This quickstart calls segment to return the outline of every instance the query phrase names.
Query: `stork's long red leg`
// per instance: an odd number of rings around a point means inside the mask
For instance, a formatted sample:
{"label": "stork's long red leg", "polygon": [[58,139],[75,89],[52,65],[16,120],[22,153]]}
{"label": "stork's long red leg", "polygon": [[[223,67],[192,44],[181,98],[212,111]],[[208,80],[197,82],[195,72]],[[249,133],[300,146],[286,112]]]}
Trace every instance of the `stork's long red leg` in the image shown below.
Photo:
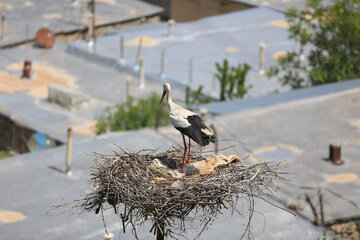
{"label": "stork's long red leg", "polygon": [[190,162],[190,158],[191,144],[191,140],[189,136],[189,142],[188,147],[189,145],[188,152],[188,160],[185,162],[188,163]]}
{"label": "stork's long red leg", "polygon": [[184,151],[183,158],[182,162],[181,169],[180,173],[183,173],[183,168],[186,154],[187,148],[187,147],[186,143],[185,138],[183,133],[182,135],[184,146]]}

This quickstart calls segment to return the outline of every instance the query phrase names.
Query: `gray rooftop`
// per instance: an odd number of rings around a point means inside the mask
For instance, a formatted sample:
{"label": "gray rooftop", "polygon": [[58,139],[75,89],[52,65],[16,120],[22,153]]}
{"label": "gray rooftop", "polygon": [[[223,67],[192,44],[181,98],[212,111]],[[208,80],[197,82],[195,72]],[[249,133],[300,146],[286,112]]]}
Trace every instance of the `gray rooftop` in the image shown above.
{"label": "gray rooftop", "polygon": [[[70,212],[58,215],[59,211],[52,212],[53,216],[42,216],[41,213],[54,205],[79,198],[91,190],[88,184],[90,169],[93,159],[90,151],[95,151],[105,154],[110,154],[115,147],[105,140],[100,139],[93,141],[74,144],[73,148],[72,173],[69,177],[60,172],[64,169],[65,146],[6,159],[0,161],[0,190],[2,197],[0,201],[0,223],[1,239],[30,239],[103,239],[104,230],[100,215],[85,214],[69,216]],[[252,232],[256,239],[288,239],[300,236],[306,239],[315,239],[322,235],[322,229],[314,227],[309,221],[299,217],[295,217],[262,201],[256,200],[256,212],[253,217]],[[247,205],[241,202],[238,206],[245,216],[233,215],[225,209],[223,214],[218,217],[211,228],[199,239],[238,239],[246,227]],[[136,151],[142,148],[151,148],[160,147],[160,151],[169,147],[173,143],[152,130],[140,130],[140,131],[102,136],[122,147]],[[129,231],[125,234],[121,233],[120,219],[109,209],[105,213],[108,230],[115,234],[115,239],[134,239]],[[149,233],[149,224],[145,224],[139,235],[140,239],[152,239],[155,237]],[[195,237],[199,229],[192,229],[185,235],[190,239]],[[9,211],[16,215],[14,220],[1,214]],[[286,221],[286,228],[283,227]]]}
{"label": "gray rooftop", "polygon": [[[110,154],[115,147],[101,138],[95,141],[73,144],[72,175],[68,176],[61,172],[64,168],[65,147],[61,147],[22,155],[0,161],[0,188],[1,196],[5,196],[0,201],[0,212],[7,211],[19,212],[26,216],[25,220],[12,223],[5,223],[1,217],[0,224],[1,239],[44,239],[103,239],[104,230],[100,217],[88,214],[69,217],[70,212],[57,216],[42,216],[41,213],[52,206],[66,201],[78,199],[91,190],[88,184],[90,170],[89,169],[93,162],[92,151]],[[169,146],[167,141],[155,132],[147,130],[125,133],[115,136],[109,136],[105,138],[125,148],[129,148],[135,151],[140,149],[139,141],[142,147],[146,148],[163,146],[162,150]],[[110,230],[119,232],[120,223],[118,219],[110,216],[109,210],[108,218]],[[127,234],[129,239],[131,234]]]}
{"label": "gray rooftop", "polygon": [[253,98],[243,99],[237,99],[232,101],[222,102],[214,102],[207,104],[203,104],[197,108],[205,108],[211,113],[215,115],[220,115],[243,111],[254,108],[261,108],[269,106],[276,105],[285,104],[293,101],[305,99],[313,97],[319,97],[334,93],[341,91],[348,90],[360,87],[360,79],[355,79],[357,80],[352,80],[317,86],[312,87],[308,88],[299,89],[288,92],[286,92]]}
{"label": "gray rooftop", "polygon": [[[265,8],[260,8],[237,13],[204,19],[192,23],[176,24],[173,38],[165,37],[167,26],[162,23],[141,26],[118,32],[114,35],[99,39],[95,54],[90,54],[86,42],[76,42],[67,49],[77,56],[67,54],[65,44],[57,44],[53,49],[46,51],[29,46],[0,51],[0,76],[19,75],[20,71],[17,67],[26,58],[31,58],[42,74],[50,72],[70,81],[69,85],[76,85],[79,90],[92,97],[93,103],[91,108],[73,111],[69,111],[49,103],[34,93],[25,90],[8,93],[0,90],[0,111],[16,121],[61,141],[65,141],[66,125],[85,125],[91,122],[95,114],[108,105],[124,101],[125,79],[127,75],[134,75],[133,95],[141,96],[151,91],[161,91],[162,82],[157,80],[161,48],[167,48],[166,56],[172,64],[166,67],[168,79],[180,86],[187,84],[187,60],[190,55],[194,58],[194,75],[194,84],[204,84],[211,92],[212,72],[200,66],[210,66],[210,61],[219,61],[225,56],[235,63],[245,60],[256,68],[250,75],[254,87],[250,96],[260,96],[276,89],[283,90],[278,83],[257,77],[258,40],[264,37],[268,46],[266,50],[268,65],[275,63],[271,56],[278,51],[285,51],[295,47],[287,39],[286,28],[276,27],[271,24],[282,26],[283,15]],[[322,229],[314,227],[310,222],[312,215],[303,197],[305,192],[315,195],[319,185],[325,195],[325,220],[354,216],[359,212],[360,181],[359,175],[360,164],[357,160],[360,153],[360,79],[338,83],[250,99],[204,105],[210,112],[219,115],[206,121],[215,124],[221,149],[235,144],[233,148],[221,151],[225,154],[250,155],[246,163],[286,160],[289,183],[278,183],[282,194],[277,201],[284,206],[294,203],[304,206],[305,210],[295,217],[260,201],[256,201],[257,212],[253,220],[253,233],[256,239],[315,239],[322,235]],[[60,170],[64,168],[65,146],[0,160],[0,195],[5,197],[0,199],[0,213],[10,211],[21,213],[26,219],[9,223],[0,219],[1,239],[45,239],[101,239],[104,232],[101,217],[88,214],[67,218],[67,215],[45,217],[40,215],[43,209],[62,201],[76,199],[88,191],[89,167],[92,162],[91,151],[110,153],[115,147],[101,138],[106,138],[122,147],[133,149],[161,147],[161,151],[173,144],[181,144],[180,134],[171,127],[165,127],[156,132],[149,129],[105,135],[89,142],[90,135],[78,133],[73,149],[73,175],[66,176]],[[158,43],[152,47],[142,47],[150,80],[145,91],[140,91],[137,87],[138,80],[132,70],[137,44],[128,43],[125,54],[128,65],[124,68],[118,62],[118,43],[120,34],[128,41],[140,36],[147,36],[148,43]],[[243,229],[244,219],[236,214],[229,218],[227,212],[216,220],[213,226],[201,239],[238,239]],[[336,166],[327,161],[328,147],[330,143],[341,144],[345,166]],[[132,239],[130,232],[120,236],[120,222],[109,210],[107,214],[108,228],[120,238]],[[140,239],[153,239],[145,225],[145,229],[140,235]],[[175,93],[177,99],[183,99],[180,87]],[[223,50],[231,45],[230,51],[240,51],[235,54]],[[189,232],[188,237],[195,237],[195,232]],[[79,59],[79,53],[89,58]],[[240,144],[229,139],[245,142]],[[238,35],[245,30],[246,34]]]}
{"label": "gray rooftop", "polygon": [[[63,33],[76,31],[87,27],[90,14],[86,7],[86,1],[72,0],[63,1],[51,0],[38,0],[34,1],[28,0],[3,0],[0,6],[0,14],[5,14],[7,19],[6,22],[6,33],[5,38],[0,39],[0,47],[25,41],[30,39],[34,39],[36,33],[40,28],[45,27],[50,29],[56,33]],[[163,10],[160,7],[136,0],[129,1],[123,0],[102,0],[96,1],[96,26],[99,26],[123,22],[159,14]]]}
{"label": "gray rooftop", "polygon": [[[293,203],[302,205],[305,209],[295,217],[261,201],[256,201],[256,208],[259,213],[255,213],[253,221],[253,233],[256,239],[287,239],[291,238],[314,239],[321,236],[322,230],[311,225],[312,215],[309,207],[304,200],[304,192],[309,193],[313,198],[319,185],[324,193],[325,220],[329,221],[338,218],[350,217],[358,214],[359,190],[360,180],[358,176],[360,165],[357,160],[360,153],[359,133],[360,109],[359,89],[354,84],[352,90],[338,87],[339,91],[320,95],[305,94],[306,97],[291,101],[285,104],[278,104],[274,101],[272,105],[260,106],[209,119],[207,123],[213,123],[217,129],[220,149],[235,145],[232,149],[222,150],[223,154],[236,154],[242,157],[251,154],[244,164],[262,161],[287,161],[284,170],[290,173],[287,177],[290,182],[277,182],[280,189],[279,204],[286,206]],[[55,169],[64,169],[65,146],[6,159],[0,161],[0,182],[1,196],[8,196],[0,200],[0,211],[11,211],[20,213],[26,217],[24,220],[11,223],[0,222],[0,229],[5,239],[15,235],[18,239],[32,238],[37,239],[49,238],[54,239],[77,239],[102,238],[103,228],[100,217],[87,214],[67,219],[65,215],[46,217],[40,216],[40,212],[45,208],[62,201],[76,199],[89,189],[87,182],[92,159],[91,150],[106,154],[116,147],[101,139],[106,138],[122,147],[134,150],[159,147],[163,150],[174,144],[181,144],[180,134],[171,127],[165,127],[156,132],[152,130],[145,130],[100,136],[97,140],[75,143],[73,149],[73,175],[67,176]],[[203,235],[201,239],[238,239],[243,229],[244,218],[235,214],[229,218],[226,212],[214,222],[213,227]],[[345,165],[335,166],[327,160],[329,143],[341,144]],[[109,230],[119,236],[120,224],[110,209],[106,214]],[[147,224],[140,235],[140,239],[149,239],[154,238],[147,233]],[[246,144],[241,144],[228,139],[240,140]],[[195,233],[191,231],[186,235],[191,238]],[[131,238],[129,233],[120,237]],[[241,203],[239,209],[247,208]],[[211,150],[213,145],[203,151]],[[304,89],[310,93],[313,89]]]}
{"label": "gray rooftop", "polygon": [[[246,100],[242,103],[237,101],[217,104],[217,109],[229,109],[230,104],[232,111],[225,111],[226,114],[208,120],[208,124],[213,123],[218,133],[219,149],[223,149],[235,145],[223,153],[236,154],[243,157],[250,154],[249,162],[268,161],[279,161],[286,160],[287,165],[289,183],[280,184],[280,188],[284,193],[281,199],[286,204],[296,203],[305,207],[304,216],[309,219],[313,219],[312,214],[304,198],[304,192],[314,196],[319,185],[324,191],[325,217],[327,221],[339,218],[344,218],[358,215],[360,198],[360,180],[359,175],[360,165],[358,158],[360,151],[360,96],[359,80],[345,82],[326,85],[315,88],[310,88],[299,91],[292,91],[287,94],[276,94],[264,97],[257,102],[254,98],[252,102]],[[342,148],[342,158],[346,163],[342,166],[337,166],[328,161],[330,144],[340,144]],[[161,129],[161,133],[170,140],[177,141],[181,145],[181,137],[175,135],[177,131],[170,127]],[[242,108],[246,102],[249,107]],[[206,150],[213,150],[212,146]]]}
{"label": "gray rooftop", "polygon": [[[91,128],[94,127],[94,121],[96,114],[100,113],[105,107],[124,102],[126,98],[125,94],[126,90],[126,77],[133,76],[130,94],[135,97],[143,97],[152,92],[157,92],[160,96],[162,89],[161,83],[154,83],[147,81],[145,90],[140,90],[138,86],[138,76],[131,73],[107,68],[67,53],[65,44],[58,42],[51,50],[45,50],[31,46],[25,46],[14,48],[1,50],[0,55],[0,74],[1,78],[0,83],[0,113],[10,117],[14,121],[25,126],[62,142],[66,142],[66,127],[70,124],[83,130],[75,131],[75,140],[82,140],[91,138]],[[77,110],[68,110],[56,104],[46,101],[47,93],[47,86],[52,84],[62,85],[79,91],[89,96],[91,100],[91,104],[88,108]],[[33,61],[33,79],[29,81],[20,79],[23,62],[27,57]],[[178,92],[175,87],[175,94],[178,99],[184,99],[184,94]]]}
{"label": "gray rooftop", "polygon": [[[98,63],[105,62],[111,67],[133,69],[139,38],[143,37],[143,43],[141,53],[145,60],[145,70],[148,76],[160,82],[160,62],[162,49],[166,49],[165,58],[165,67],[166,81],[176,82],[182,85],[189,85],[189,59],[193,58],[193,85],[204,85],[205,93],[218,95],[218,82],[213,89],[215,62],[221,62],[226,57],[232,65],[240,63],[247,63],[253,66],[247,80],[247,84],[252,84],[253,88],[249,91],[249,96],[259,96],[278,91],[285,91],[290,89],[282,86],[275,78],[270,80],[259,74],[259,42],[266,43],[265,56],[265,68],[277,64],[276,57],[287,51],[297,50],[298,46],[293,41],[288,39],[287,26],[283,13],[266,8],[255,8],[247,10],[205,18],[197,21],[175,24],[173,37],[167,37],[168,24],[163,22],[144,25],[111,32],[110,36],[99,38],[95,49],[89,48],[86,41],[77,41],[69,45],[69,51],[78,55],[80,54],[89,59],[95,59]],[[125,38],[125,67],[120,65],[120,50],[119,46],[120,36]]]}
{"label": "gray rooftop", "polygon": [[[254,6],[264,7],[268,7],[268,8],[283,12],[285,12],[290,8],[296,8],[302,10],[306,9],[306,0],[232,0],[236,2],[245,3]],[[324,5],[328,5],[333,0],[323,0],[322,3]]]}

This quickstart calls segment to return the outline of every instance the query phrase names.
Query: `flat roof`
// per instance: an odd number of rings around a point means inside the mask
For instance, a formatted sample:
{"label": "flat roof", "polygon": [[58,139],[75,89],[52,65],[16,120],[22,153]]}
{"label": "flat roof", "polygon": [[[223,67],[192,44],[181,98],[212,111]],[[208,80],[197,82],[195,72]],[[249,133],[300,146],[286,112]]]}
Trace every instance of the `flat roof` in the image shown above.
{"label": "flat roof", "polygon": [[[103,239],[104,232],[101,217],[89,214],[69,216],[71,212],[60,215],[50,212],[56,216],[42,216],[42,212],[49,209],[53,206],[64,202],[79,199],[91,190],[88,183],[90,171],[94,158],[91,152],[95,151],[106,154],[111,154],[116,147],[103,139],[88,142],[74,143],[72,150],[72,175],[64,175],[66,146],[62,146],[51,149],[21,155],[11,158],[0,160],[0,184],[2,197],[0,201],[0,213],[8,211],[19,213],[25,216],[25,220],[6,223],[0,217],[0,230],[2,234],[2,238],[33,239]],[[168,141],[149,129],[135,132],[125,132],[115,136],[109,135],[105,138],[123,147],[136,151],[142,148],[169,147]],[[120,220],[109,211],[106,215],[108,222],[109,230],[114,231],[118,234],[120,229]],[[126,236],[130,238],[131,232],[129,231]]]}
{"label": "flat roof", "polygon": [[[296,204],[304,209],[295,217],[261,201],[256,201],[256,212],[253,221],[253,234],[258,239],[287,239],[303,235],[305,239],[314,239],[321,236],[323,230],[312,225],[313,215],[303,196],[307,192],[317,206],[317,188],[321,187],[324,198],[325,221],[354,216],[357,212],[360,193],[359,164],[358,158],[360,151],[360,107],[360,88],[346,88],[335,84],[337,91],[328,91],[324,94],[303,94],[303,98],[291,98],[287,104],[275,104],[239,111],[208,119],[207,124],[213,123],[216,128],[221,152],[226,155],[235,154],[241,157],[249,156],[243,164],[251,164],[262,161],[283,162],[284,171],[289,173],[286,177],[288,181],[278,181],[279,193],[274,200],[282,206]],[[160,128],[158,132],[148,129],[103,135],[92,141],[76,142],[73,147],[73,175],[65,176],[61,171],[64,167],[65,146],[0,160],[0,188],[3,196],[8,196],[0,200],[0,210],[21,213],[24,219],[13,223],[0,222],[0,230],[8,237],[16,235],[20,239],[50,237],[54,239],[75,238],[89,239],[103,236],[103,227],[100,217],[87,214],[68,219],[66,215],[46,217],[40,216],[41,210],[65,200],[78,199],[81,194],[89,191],[88,180],[89,170],[92,160],[91,151],[109,154],[117,147],[102,139],[107,139],[121,147],[135,151],[145,148],[153,148],[160,147],[160,152],[172,145],[182,144],[180,134],[172,126]],[[226,210],[208,231],[203,234],[202,239],[217,239],[221,236],[228,238],[238,237],[242,233],[244,218],[237,215],[229,217]],[[346,164],[338,167],[327,160],[329,144],[340,144],[342,148],[342,158]],[[117,217],[110,210],[105,214],[110,231],[118,235],[121,230]],[[150,239],[146,223],[145,228],[140,234],[140,239]],[[204,154],[212,154],[213,144],[202,150]],[[188,237],[196,236],[194,231],[189,231]],[[243,210],[248,208],[240,204],[238,209]],[[310,92],[319,88],[303,89]],[[130,237],[130,232],[120,236]],[[295,90],[288,94],[298,95]],[[355,81],[349,81],[342,84],[351,84]],[[288,227],[284,228],[284,221]]]}
{"label": "flat roof", "polygon": [[[302,10],[306,9],[306,5],[307,1],[305,0],[233,0],[231,1],[248,4],[254,6],[263,7],[267,7],[278,11],[285,12],[290,8],[296,8]],[[330,4],[330,0],[323,0],[321,4],[326,5]]]}
{"label": "flat roof", "polygon": [[[93,164],[93,158],[91,152],[95,151],[104,154],[111,154],[116,147],[103,139],[73,144],[72,167],[72,175],[66,175],[61,172],[64,168],[64,158],[66,149],[64,146],[0,160],[0,186],[2,197],[0,201],[0,212],[12,212],[22,217],[7,223],[0,219],[0,230],[4,238],[31,239],[99,239],[103,238],[104,231],[101,216],[87,213],[80,215],[69,216],[72,211],[58,214],[61,210],[53,212],[54,216],[42,216],[41,213],[55,205],[68,201],[78,199],[91,190],[88,183],[90,171],[89,167]],[[256,239],[287,239],[303,235],[307,240],[322,236],[322,229],[314,226],[308,221],[297,217],[257,199],[251,230]],[[153,130],[145,130],[106,135],[102,137],[124,148],[136,151],[145,148],[153,148],[160,147],[160,151],[165,150],[174,143]],[[245,216],[234,214],[224,208],[224,214],[219,216],[208,231],[206,231],[200,239],[217,239],[221,238],[228,239],[240,237],[246,227],[248,206],[240,202],[238,208]],[[123,235],[119,217],[114,214],[111,208],[104,212],[109,232],[115,233],[115,238],[133,238],[129,230]],[[155,237],[149,233],[150,226],[147,222],[139,233],[139,239],[149,239]],[[189,238],[194,238],[200,229],[190,229],[186,235]],[[283,222],[287,222],[287,227],[284,228]]]}
{"label": "flat roof", "polygon": [[256,108],[261,108],[275,105],[288,103],[294,101],[311,98],[315,98],[342,91],[360,88],[360,79],[351,80],[327,84],[306,88],[298,89],[287,92],[272,94],[266,96],[262,96],[255,98],[240,99],[236,99],[232,101],[220,102],[213,102],[208,104],[204,104],[196,107],[197,109],[201,108],[205,108],[211,113],[217,115],[221,115],[233,113]]}
{"label": "flat roof", "polygon": [[[290,88],[282,86],[280,82],[275,79],[268,79],[259,73],[259,44],[262,42],[266,44],[265,53],[265,68],[277,64],[276,58],[287,51],[298,50],[299,46],[292,40],[288,40],[287,25],[284,14],[264,7],[260,7],[201,19],[196,21],[184,23],[175,23],[172,37],[168,37],[168,22],[154,23],[110,32],[109,35],[98,39],[96,45],[96,49],[89,48],[86,41],[77,41],[69,44],[69,50],[75,54],[81,53],[83,57],[95,59],[99,62],[113,62],[108,66],[128,69],[132,70],[135,66],[139,39],[143,38],[143,42],[140,55],[144,57],[145,63],[145,71],[148,76],[158,81],[170,81],[178,83],[184,86],[189,84],[190,57],[192,60],[192,85],[203,85],[205,93],[217,95],[220,86],[214,76],[216,71],[215,62],[222,62],[225,57],[232,65],[247,63],[253,67],[247,78],[246,85],[253,85],[248,95],[254,97],[268,94],[277,91],[286,91]],[[124,36],[126,66],[120,66],[120,36]],[[161,80],[160,75],[161,55],[162,49],[165,49],[165,68],[166,80]]]}
{"label": "flat roof", "polygon": [[[38,0],[34,1],[30,0],[3,0],[0,6],[0,14],[6,14],[6,33],[5,37],[0,39],[0,47],[29,40],[34,39],[38,29],[45,27],[50,29],[55,33],[63,33],[76,31],[81,29],[85,29],[88,25],[88,18],[90,14],[86,6],[86,1],[77,0],[71,1],[43,0]],[[144,17],[156,15],[163,11],[162,8],[151,4],[136,0],[129,1],[123,0],[100,0],[95,2],[96,6],[96,26],[99,26],[128,21]]]}
{"label": "flat roof", "polygon": [[[130,75],[133,79],[130,89],[130,94],[135,97],[144,97],[153,92],[160,95],[162,91],[162,83],[146,81],[146,89],[140,90],[138,74],[133,73],[105,67],[67,53],[67,45],[59,42],[51,49],[46,50],[32,46],[23,46],[15,48],[0,50],[0,113],[10,118],[17,123],[42,133],[62,142],[66,142],[66,129],[69,124],[75,126],[75,140],[82,140],[92,138],[91,132],[95,126],[94,120],[96,115],[100,113],[106,107],[125,102],[126,96],[126,78]],[[68,110],[56,104],[46,101],[48,85],[59,85],[80,91],[90,97],[91,103],[88,108],[76,110]],[[31,59],[33,67],[32,80],[21,80],[23,62],[26,58]],[[185,93],[174,86],[174,92],[176,99],[183,101]]]}
{"label": "flat roof", "polygon": [[[217,104],[217,109],[225,109],[232,105],[231,109],[238,109],[234,111],[228,111],[223,115],[212,118],[208,116],[207,125],[213,124],[218,134],[219,147],[225,155],[235,154],[241,157],[249,156],[246,163],[255,163],[261,161],[283,162],[285,171],[290,172],[286,177],[289,182],[280,182],[279,187],[281,194],[280,201],[287,205],[298,204],[306,209],[299,213],[308,219],[313,221],[313,215],[309,206],[305,201],[305,192],[310,195],[315,205],[318,206],[317,189],[321,188],[324,195],[325,220],[328,221],[336,219],[357,216],[360,199],[360,163],[358,159],[360,152],[360,92],[359,79],[335,84],[289,92],[286,98],[280,94],[263,97],[257,103],[255,99],[248,103],[249,108],[240,109],[247,104],[237,101],[231,101]],[[346,164],[339,166],[333,164],[329,159],[329,144],[341,145],[342,158]],[[160,129],[160,133],[181,145],[181,138],[175,135],[177,131],[170,127]],[[213,151],[214,146],[210,145],[203,152]],[[280,99],[285,101],[276,102]]]}

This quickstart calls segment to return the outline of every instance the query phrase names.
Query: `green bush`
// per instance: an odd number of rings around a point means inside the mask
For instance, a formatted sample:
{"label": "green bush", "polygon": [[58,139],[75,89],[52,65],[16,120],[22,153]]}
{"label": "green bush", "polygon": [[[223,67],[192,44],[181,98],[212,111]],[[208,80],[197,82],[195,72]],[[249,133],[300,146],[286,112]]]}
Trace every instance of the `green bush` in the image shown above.
{"label": "green bush", "polygon": [[[154,127],[159,109],[159,108],[164,106],[160,104],[160,98],[157,94],[153,93],[148,97],[135,100],[130,96],[127,102],[120,105],[115,108],[108,108],[102,113],[97,117],[97,134],[101,134],[107,132],[108,130],[111,131],[132,130],[147,127]],[[169,118],[167,110],[163,110],[160,117],[159,122],[159,126],[164,126],[169,124]]]}
{"label": "green bush", "polygon": [[[227,59],[224,59],[222,65],[219,63],[215,63],[217,72],[215,76],[218,80],[220,84],[220,101],[232,100],[234,98],[242,98],[248,91],[252,86],[245,87],[245,83],[246,77],[251,68],[249,64],[240,64],[236,67],[232,66],[229,66],[229,63]],[[193,91],[191,90],[190,86],[186,86],[186,92],[185,101],[187,106],[190,106],[198,104],[204,104],[213,101],[213,98],[204,96],[202,92],[204,86],[200,85],[197,90]]]}
{"label": "green bush", "polygon": [[203,104],[211,102],[213,99],[210,97],[205,97],[202,93],[203,87],[201,84],[196,91],[191,91],[190,85],[186,87],[186,92],[185,101],[187,106],[189,106],[197,104]]}
{"label": "green bush", "polygon": [[229,99],[231,100],[234,98],[242,98],[248,91],[252,86],[245,87],[245,83],[246,77],[251,68],[248,64],[240,64],[236,67],[232,66],[230,67],[227,59],[224,59],[222,65],[219,63],[215,63],[217,71],[215,75],[218,80],[220,84],[220,101],[225,101]]}

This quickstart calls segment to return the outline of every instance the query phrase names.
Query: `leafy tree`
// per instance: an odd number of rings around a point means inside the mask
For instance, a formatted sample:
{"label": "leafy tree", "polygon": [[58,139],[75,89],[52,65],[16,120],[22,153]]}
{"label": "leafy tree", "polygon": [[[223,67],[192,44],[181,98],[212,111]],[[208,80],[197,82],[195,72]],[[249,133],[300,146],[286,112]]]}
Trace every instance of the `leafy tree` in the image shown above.
{"label": "leafy tree", "polygon": [[[308,0],[306,10],[288,9],[286,16],[289,23],[289,38],[299,42],[301,46],[299,52],[290,52],[284,57],[279,60],[280,68],[276,67],[272,67],[268,72],[268,76],[279,75],[280,79],[284,85],[289,84],[294,88],[298,88],[302,87],[346,80],[360,77],[360,11],[359,0],[338,0],[328,7],[324,7],[321,3],[321,0]],[[310,45],[311,51],[307,57],[308,61],[304,60],[303,54],[304,47]]]}
{"label": "leafy tree", "polygon": [[215,75],[219,81],[220,85],[220,101],[225,101],[228,99],[232,100],[234,98],[241,98],[247,93],[251,86],[245,87],[245,83],[246,77],[251,68],[248,64],[240,64],[236,67],[232,66],[230,67],[227,59],[224,59],[221,66],[220,63],[216,63],[217,72]]}

